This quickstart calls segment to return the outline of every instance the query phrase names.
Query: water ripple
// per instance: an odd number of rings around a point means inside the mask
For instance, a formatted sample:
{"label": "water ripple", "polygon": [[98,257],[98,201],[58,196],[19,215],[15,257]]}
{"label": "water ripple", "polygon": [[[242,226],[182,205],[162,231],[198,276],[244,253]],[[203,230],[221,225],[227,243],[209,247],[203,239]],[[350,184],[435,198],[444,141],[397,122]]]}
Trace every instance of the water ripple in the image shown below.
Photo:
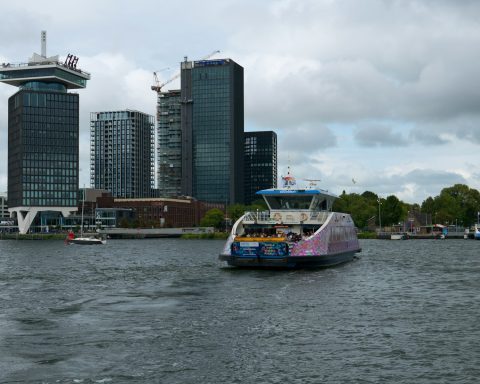
{"label": "water ripple", "polygon": [[363,241],[361,258],[337,268],[311,271],[268,271],[240,270],[221,267],[216,258],[223,245],[220,241],[147,240],[109,241],[106,247],[65,247],[59,242],[0,242],[0,383],[211,383],[423,383],[478,383],[480,355],[478,317],[480,302],[478,241]]}

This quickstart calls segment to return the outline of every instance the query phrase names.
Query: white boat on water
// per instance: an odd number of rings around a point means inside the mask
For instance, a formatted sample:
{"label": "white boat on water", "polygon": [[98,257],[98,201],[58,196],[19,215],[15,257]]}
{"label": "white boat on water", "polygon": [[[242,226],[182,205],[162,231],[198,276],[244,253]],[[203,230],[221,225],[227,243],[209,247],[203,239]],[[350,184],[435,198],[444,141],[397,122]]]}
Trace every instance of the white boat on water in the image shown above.
{"label": "white boat on water", "polygon": [[97,237],[92,236],[90,237],[76,237],[67,241],[71,244],[86,245],[99,245],[106,244],[106,239],[97,238]]}
{"label": "white boat on water", "polygon": [[82,207],[81,220],[80,233],[80,237],[75,237],[71,231],[69,233],[65,241],[67,244],[88,245],[102,245],[106,244],[106,239],[97,237],[92,235],[84,238],[83,229],[84,212],[85,196],[85,187],[83,191]]}
{"label": "white boat on water", "polygon": [[480,240],[480,224],[475,224],[474,229],[474,239],[479,240]]}
{"label": "white boat on water", "polygon": [[315,188],[312,182],[309,188],[296,188],[295,179],[290,174],[282,178],[284,182],[283,188],[262,190],[256,193],[263,197],[268,207],[268,211],[258,212],[247,212],[235,222],[219,259],[227,262],[230,266],[257,268],[290,268],[323,267],[332,266],[352,260],[355,254],[361,250],[353,221],[349,214],[332,211],[332,206],[336,196],[325,190]]}

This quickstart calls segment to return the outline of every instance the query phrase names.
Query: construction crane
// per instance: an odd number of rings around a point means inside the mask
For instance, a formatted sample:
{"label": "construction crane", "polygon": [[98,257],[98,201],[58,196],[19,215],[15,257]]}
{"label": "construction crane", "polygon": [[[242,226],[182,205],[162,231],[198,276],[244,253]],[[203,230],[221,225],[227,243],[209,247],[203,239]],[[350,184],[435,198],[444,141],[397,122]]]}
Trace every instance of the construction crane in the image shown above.
{"label": "construction crane", "polygon": [[[176,74],[166,81],[160,84],[159,80],[157,75],[158,71],[157,72],[153,72],[154,77],[155,85],[152,85],[151,88],[152,90],[158,92],[156,93],[160,93],[163,87],[168,84],[180,77],[181,73],[179,70]],[[220,52],[219,50],[215,50],[208,55],[202,58],[201,60],[206,60],[213,56],[214,55]]]}
{"label": "construction crane", "polygon": [[206,60],[210,58],[214,55],[221,52],[219,51],[221,50],[216,50],[212,52],[206,56],[201,59],[202,60]]}
{"label": "construction crane", "polygon": [[170,83],[176,79],[180,76],[180,72],[177,73],[172,77],[166,81],[161,84],[160,83],[157,76],[156,72],[154,72],[154,76],[155,84],[157,85],[152,85],[151,88],[152,90],[157,92],[160,93],[162,88],[166,85]]}
{"label": "construction crane", "polygon": [[155,85],[150,88],[153,90],[157,90],[153,88],[161,87],[166,84],[164,84],[160,85],[160,84],[157,73],[170,69],[171,68],[167,67],[160,70],[153,72],[153,74]]}

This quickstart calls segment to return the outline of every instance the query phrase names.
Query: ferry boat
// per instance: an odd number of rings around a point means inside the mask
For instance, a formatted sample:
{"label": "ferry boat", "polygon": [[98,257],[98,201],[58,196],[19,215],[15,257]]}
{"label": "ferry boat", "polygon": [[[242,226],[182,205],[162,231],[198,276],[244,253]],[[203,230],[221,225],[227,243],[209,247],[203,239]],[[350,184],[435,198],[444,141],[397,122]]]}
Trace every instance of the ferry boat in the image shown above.
{"label": "ferry boat", "polygon": [[315,187],[314,180],[310,180],[310,186],[304,189],[297,188],[295,178],[289,174],[283,178],[283,188],[262,190],[256,193],[263,197],[268,207],[267,211],[247,212],[235,222],[219,259],[231,266],[255,268],[300,268],[327,267],[351,261],[356,253],[361,251],[353,220],[349,214],[332,211],[332,205],[337,196],[327,191]]}

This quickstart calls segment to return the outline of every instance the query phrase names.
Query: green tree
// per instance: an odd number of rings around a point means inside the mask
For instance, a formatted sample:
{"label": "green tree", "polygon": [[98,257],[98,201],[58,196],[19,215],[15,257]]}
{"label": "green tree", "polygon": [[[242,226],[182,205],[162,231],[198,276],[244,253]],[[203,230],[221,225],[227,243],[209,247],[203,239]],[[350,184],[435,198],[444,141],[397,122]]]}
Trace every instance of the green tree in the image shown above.
{"label": "green tree", "polygon": [[399,223],[403,215],[404,210],[403,209],[403,205],[399,199],[393,195],[389,195],[382,203],[383,205],[381,209],[384,213],[382,216],[382,225],[390,226]]}
{"label": "green tree", "polygon": [[370,192],[365,195],[359,195],[355,193],[347,194],[343,191],[339,198],[334,202],[333,209],[335,211],[349,213],[352,217],[357,227],[362,228],[366,227],[370,218],[376,215],[378,204],[376,199],[376,195]]}
{"label": "green tree", "polygon": [[422,204],[422,211],[432,215],[432,220],[438,223],[449,224],[454,224],[458,223],[465,226],[470,226],[477,221],[477,213],[480,209],[480,193],[478,190],[469,188],[466,184],[456,184],[451,187],[442,189],[439,195],[434,197],[428,197]]}
{"label": "green tree", "polygon": [[227,213],[229,219],[230,217],[232,224],[234,223],[248,210],[246,206],[241,204],[235,204],[227,207]]}
{"label": "green tree", "polygon": [[205,216],[201,219],[200,224],[200,226],[205,227],[213,227],[216,229],[222,229],[224,226],[224,212],[217,208],[214,208],[206,212]]}

